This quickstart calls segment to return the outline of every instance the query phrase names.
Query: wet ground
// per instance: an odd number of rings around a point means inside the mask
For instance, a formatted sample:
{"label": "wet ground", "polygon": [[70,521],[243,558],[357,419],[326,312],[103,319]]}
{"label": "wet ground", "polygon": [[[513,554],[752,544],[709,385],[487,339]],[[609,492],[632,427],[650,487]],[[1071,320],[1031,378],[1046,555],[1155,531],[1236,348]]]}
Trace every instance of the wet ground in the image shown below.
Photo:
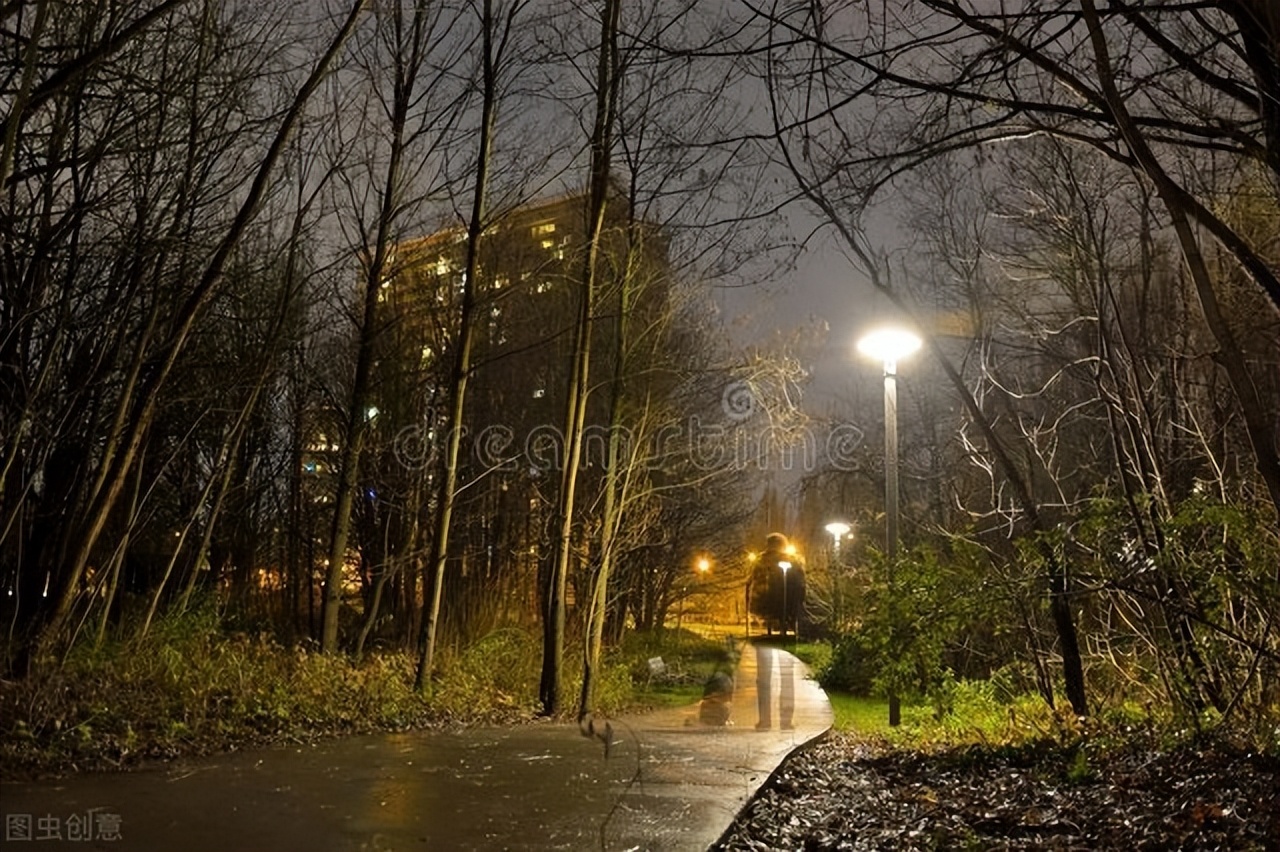
{"label": "wet ground", "polygon": [[185,761],[128,773],[84,775],[50,782],[2,785],[3,848],[149,850],[455,850],[701,850],[715,841],[786,754],[829,729],[832,714],[825,696],[790,653],[771,648],[746,649],[740,660],[727,725],[706,725],[697,707],[609,721],[610,733],[599,720],[591,737],[575,726],[543,724],[516,727],[358,737],[297,748],[282,748]]}

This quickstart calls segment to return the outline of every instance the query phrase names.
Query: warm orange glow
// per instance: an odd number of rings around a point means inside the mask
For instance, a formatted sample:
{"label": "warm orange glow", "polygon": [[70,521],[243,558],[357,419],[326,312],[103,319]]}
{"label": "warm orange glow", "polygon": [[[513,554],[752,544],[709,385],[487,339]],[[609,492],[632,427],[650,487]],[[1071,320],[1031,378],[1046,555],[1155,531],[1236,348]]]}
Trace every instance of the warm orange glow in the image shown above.
{"label": "warm orange glow", "polygon": [[710,561],[704,557],[697,560],[697,568],[700,572],[705,574],[710,568]]}

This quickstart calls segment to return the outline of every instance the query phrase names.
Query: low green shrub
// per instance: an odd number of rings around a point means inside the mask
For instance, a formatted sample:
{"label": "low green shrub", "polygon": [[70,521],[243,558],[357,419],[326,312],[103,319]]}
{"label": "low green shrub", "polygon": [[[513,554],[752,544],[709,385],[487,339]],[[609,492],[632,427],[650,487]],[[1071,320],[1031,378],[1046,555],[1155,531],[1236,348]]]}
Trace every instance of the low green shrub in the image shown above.
{"label": "low green shrub", "polygon": [[1024,694],[1014,696],[1002,695],[997,684],[989,680],[958,680],[948,671],[922,704],[904,707],[902,714],[903,726],[893,734],[898,741],[919,747],[954,746],[975,744],[992,745],[1020,744],[1055,736],[1060,727],[1057,717],[1039,696]]}
{"label": "low green shrub", "polygon": [[857,696],[868,696],[872,694],[875,675],[875,654],[867,639],[859,633],[849,633],[838,637],[831,649],[828,661],[824,667],[814,669],[817,681],[824,689],[841,691]]}
{"label": "low green shrub", "polygon": [[541,647],[537,638],[525,631],[511,628],[493,632],[455,653],[444,655],[431,692],[432,705],[452,720],[463,721],[489,720],[496,721],[530,716],[535,710],[536,688],[540,671]]}

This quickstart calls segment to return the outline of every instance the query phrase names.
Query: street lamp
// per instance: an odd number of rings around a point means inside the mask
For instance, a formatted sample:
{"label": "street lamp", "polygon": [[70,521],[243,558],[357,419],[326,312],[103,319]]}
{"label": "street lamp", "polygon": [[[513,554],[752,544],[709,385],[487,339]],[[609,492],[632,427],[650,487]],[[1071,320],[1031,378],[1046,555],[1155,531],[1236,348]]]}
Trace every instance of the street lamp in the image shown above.
{"label": "street lamp", "polygon": [[[863,336],[857,343],[859,353],[883,362],[884,375],[885,457],[886,547],[890,626],[894,628],[894,565],[896,557],[898,532],[898,462],[896,361],[917,351],[922,345],[921,339],[910,330],[889,327],[875,330]],[[889,724],[896,727],[900,722],[900,703],[895,690],[889,697]]]}
{"label": "street lamp", "polygon": [[707,577],[712,566],[711,559],[706,556],[700,556],[695,563],[699,578],[698,586],[701,597],[701,605],[704,613],[709,619],[713,634],[715,630],[715,618],[714,611],[707,598],[706,591],[706,585]]}
{"label": "street lamp", "polygon": [[839,556],[840,546],[842,538],[850,532],[851,528],[849,524],[842,521],[834,521],[827,524],[824,529],[828,533],[832,536],[833,542],[834,560],[838,560]]}
{"label": "street lamp", "polygon": [[781,634],[785,643],[787,618],[788,613],[787,604],[787,572],[792,567],[792,563],[786,560],[778,561],[778,566],[781,570],[783,575],[782,593]]}
{"label": "street lamp", "polygon": [[848,523],[841,521],[833,521],[825,525],[824,529],[833,537],[833,549],[831,561],[831,579],[833,594],[833,621],[838,631],[842,623],[843,613],[841,587],[842,583],[840,557],[840,549],[842,538],[850,533],[851,527]]}

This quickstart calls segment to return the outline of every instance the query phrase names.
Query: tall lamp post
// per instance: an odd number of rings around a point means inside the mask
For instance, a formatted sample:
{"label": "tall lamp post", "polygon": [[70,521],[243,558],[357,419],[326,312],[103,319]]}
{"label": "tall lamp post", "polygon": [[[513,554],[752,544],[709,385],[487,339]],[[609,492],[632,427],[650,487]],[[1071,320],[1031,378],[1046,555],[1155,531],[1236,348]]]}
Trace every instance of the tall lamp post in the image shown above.
{"label": "tall lamp post", "polygon": [[[922,345],[921,339],[909,330],[898,328],[882,328],[870,332],[858,340],[857,349],[861,354],[883,362],[884,372],[886,546],[890,628],[896,627],[894,568],[896,559],[898,532],[898,453],[896,369],[898,360],[916,352]],[[900,702],[895,690],[889,695],[889,725],[894,726],[900,725]]]}
{"label": "tall lamp post", "polygon": [[711,561],[707,556],[698,557],[696,564],[699,578],[699,590],[702,596],[702,605],[709,620],[713,635],[715,631],[715,619],[714,612],[707,602],[705,585],[709,571],[711,567]]}
{"label": "tall lamp post", "polygon": [[784,643],[785,643],[788,614],[787,603],[787,577],[788,571],[792,566],[790,561],[783,560],[778,562],[778,566],[782,572],[782,601],[781,624],[781,636]]}
{"label": "tall lamp post", "polygon": [[839,629],[843,618],[841,595],[841,577],[840,550],[842,539],[851,531],[851,527],[848,523],[841,521],[833,521],[825,525],[824,530],[833,537],[833,548],[831,564],[832,583],[834,594],[834,619],[837,631]]}

